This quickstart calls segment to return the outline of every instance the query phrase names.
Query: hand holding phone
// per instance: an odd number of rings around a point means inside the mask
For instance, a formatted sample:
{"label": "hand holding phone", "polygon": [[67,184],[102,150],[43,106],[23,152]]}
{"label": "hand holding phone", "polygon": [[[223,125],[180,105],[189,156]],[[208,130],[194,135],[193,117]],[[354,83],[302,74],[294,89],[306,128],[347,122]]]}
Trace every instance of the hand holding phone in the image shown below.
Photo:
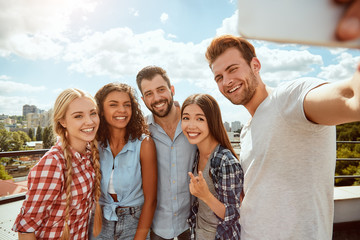
{"label": "hand holding phone", "polygon": [[336,36],[336,29],[339,21],[343,15],[347,4],[337,4],[332,0],[242,0],[238,0],[238,29],[241,36],[248,38],[272,41],[284,43],[296,43],[327,46],[355,48],[360,48],[360,39],[356,39],[351,41],[339,41]]}

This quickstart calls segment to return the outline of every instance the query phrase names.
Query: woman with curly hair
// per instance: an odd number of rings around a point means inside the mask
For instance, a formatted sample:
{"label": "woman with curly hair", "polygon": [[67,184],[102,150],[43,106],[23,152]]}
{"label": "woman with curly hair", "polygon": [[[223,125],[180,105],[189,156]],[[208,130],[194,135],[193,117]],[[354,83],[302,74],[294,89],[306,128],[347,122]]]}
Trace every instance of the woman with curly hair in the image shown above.
{"label": "woman with curly hair", "polygon": [[88,240],[88,234],[90,210],[94,207],[94,198],[96,205],[93,228],[94,236],[101,232],[101,209],[99,204],[100,190],[100,173],[99,154],[95,138],[99,125],[99,119],[97,105],[93,97],[78,89],[71,88],[63,91],[56,99],[53,112],[53,128],[58,137],[58,141],[41,159],[31,170],[28,176],[28,193],[12,230],[19,232],[19,240],[32,239],[77,239]]}
{"label": "woman with curly hair", "polygon": [[135,95],[135,90],[127,84],[117,83],[109,83],[100,89],[95,96],[99,109],[100,121],[100,125],[97,138],[100,144],[99,149],[101,170],[102,174],[100,203],[103,210],[103,226],[100,235],[91,239],[149,239],[149,231],[156,206],[157,182],[157,164],[155,144],[149,134],[145,120]]}

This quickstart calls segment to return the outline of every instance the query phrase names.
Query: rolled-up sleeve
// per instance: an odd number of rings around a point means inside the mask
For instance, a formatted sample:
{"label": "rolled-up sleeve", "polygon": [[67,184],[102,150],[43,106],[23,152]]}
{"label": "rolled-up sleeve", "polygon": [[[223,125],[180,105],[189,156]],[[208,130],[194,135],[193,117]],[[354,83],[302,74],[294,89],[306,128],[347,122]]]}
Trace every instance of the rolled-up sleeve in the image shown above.
{"label": "rolled-up sleeve", "polygon": [[[28,176],[28,190],[25,201],[24,201],[19,214],[16,219],[13,228],[14,231],[27,232],[34,232],[38,230],[48,219],[51,211],[56,209],[49,210],[50,207],[54,208],[54,201],[60,197],[61,188],[64,181],[63,170],[57,155],[50,154],[43,157],[31,170]],[[56,210],[58,210],[63,207],[59,205]]]}
{"label": "rolled-up sleeve", "polygon": [[214,169],[214,176],[216,176],[216,180],[214,185],[217,190],[218,195],[218,199],[224,204],[225,208],[225,215],[224,219],[219,218],[219,224],[217,228],[217,236],[220,236],[224,239],[232,239],[236,235],[238,238],[240,235],[240,226],[239,222],[240,214],[240,207],[241,201],[240,196],[242,191],[243,185],[243,171],[239,162],[231,153],[227,153],[217,156],[222,158],[220,166]]}

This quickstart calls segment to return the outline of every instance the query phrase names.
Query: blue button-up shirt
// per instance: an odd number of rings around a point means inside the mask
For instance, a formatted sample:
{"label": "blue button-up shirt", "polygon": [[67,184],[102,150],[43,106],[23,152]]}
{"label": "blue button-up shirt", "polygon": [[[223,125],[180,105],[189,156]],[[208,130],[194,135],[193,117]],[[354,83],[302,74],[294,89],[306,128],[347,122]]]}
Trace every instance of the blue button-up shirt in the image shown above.
{"label": "blue button-up shirt", "polygon": [[[118,221],[118,218],[116,214],[116,208],[120,206],[126,206],[131,207],[144,205],[144,198],[142,186],[142,181],[140,157],[140,149],[143,138],[140,140],[137,139],[133,140],[129,139],[129,140],[118,154],[114,158],[109,144],[106,148],[99,146],[100,165],[102,177],[101,180],[101,196],[99,201],[103,208],[103,214],[106,219],[110,221]],[[113,179],[114,186],[113,186],[117,196],[118,201],[116,203],[108,192],[109,183],[112,170],[114,170]]]}
{"label": "blue button-up shirt", "polygon": [[169,239],[177,236],[189,228],[187,219],[190,215],[191,202],[191,198],[189,190],[189,181],[188,172],[192,170],[192,166],[196,151],[196,145],[191,145],[188,141],[186,137],[182,132],[180,120],[178,124],[175,133],[174,139],[171,139],[162,128],[161,126],[156,123],[152,114],[147,117],[151,135],[156,145],[157,155],[158,175],[157,206],[153,220],[152,230],[159,236]]}

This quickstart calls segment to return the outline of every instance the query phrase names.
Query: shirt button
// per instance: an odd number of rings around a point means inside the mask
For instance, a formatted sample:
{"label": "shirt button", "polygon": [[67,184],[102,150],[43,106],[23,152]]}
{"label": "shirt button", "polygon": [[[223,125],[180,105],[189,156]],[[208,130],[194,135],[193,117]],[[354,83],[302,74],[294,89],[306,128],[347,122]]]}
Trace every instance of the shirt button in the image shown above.
{"label": "shirt button", "polygon": [[177,213],[174,213],[174,216],[177,216]]}
{"label": "shirt button", "polygon": [[173,180],[173,184],[175,184],[175,180]]}
{"label": "shirt button", "polygon": [[173,149],[173,147],[170,148]]}
{"label": "shirt button", "polygon": [[172,164],[172,167],[176,166],[174,165],[176,164]]}

